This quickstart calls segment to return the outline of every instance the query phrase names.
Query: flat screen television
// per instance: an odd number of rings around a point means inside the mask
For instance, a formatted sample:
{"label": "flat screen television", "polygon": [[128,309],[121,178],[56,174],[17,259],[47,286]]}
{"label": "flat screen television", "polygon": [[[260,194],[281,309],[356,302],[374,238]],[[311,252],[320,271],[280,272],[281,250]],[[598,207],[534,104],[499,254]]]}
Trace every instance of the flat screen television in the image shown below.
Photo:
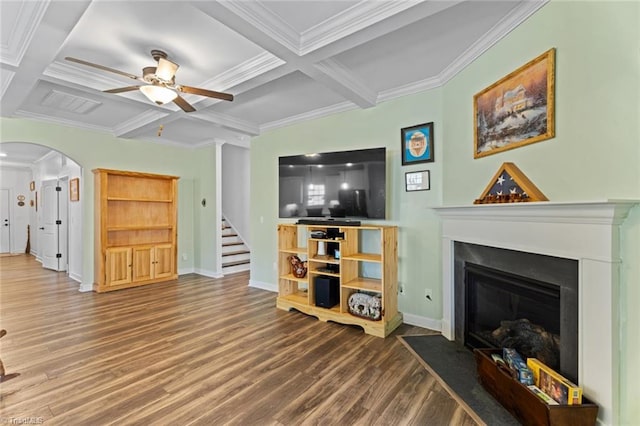
{"label": "flat screen television", "polygon": [[325,217],[370,219],[386,219],[386,148],[367,149],[285,156],[279,158],[279,218]]}

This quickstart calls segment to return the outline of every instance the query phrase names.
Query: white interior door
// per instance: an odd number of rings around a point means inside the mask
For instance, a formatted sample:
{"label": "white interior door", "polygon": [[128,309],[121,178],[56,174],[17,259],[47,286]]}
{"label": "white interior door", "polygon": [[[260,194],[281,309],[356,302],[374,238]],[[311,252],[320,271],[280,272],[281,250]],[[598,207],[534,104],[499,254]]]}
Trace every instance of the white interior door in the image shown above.
{"label": "white interior door", "polygon": [[0,189],[0,253],[8,253],[11,251],[10,236],[10,220],[9,189]]}
{"label": "white interior door", "polygon": [[58,218],[60,223],[58,227],[58,253],[62,254],[59,260],[59,271],[68,271],[68,258],[69,248],[68,237],[69,211],[68,213],[69,205],[69,189],[68,176],[60,179],[59,184],[61,189],[58,193]]}
{"label": "white interior door", "polygon": [[61,255],[59,248],[59,228],[60,224],[59,217],[59,191],[56,189],[59,188],[58,179],[48,180],[42,182],[41,191],[41,197],[42,219],[39,229],[40,239],[40,246],[42,253],[42,265],[46,268],[58,271],[62,270],[63,265],[60,261]]}

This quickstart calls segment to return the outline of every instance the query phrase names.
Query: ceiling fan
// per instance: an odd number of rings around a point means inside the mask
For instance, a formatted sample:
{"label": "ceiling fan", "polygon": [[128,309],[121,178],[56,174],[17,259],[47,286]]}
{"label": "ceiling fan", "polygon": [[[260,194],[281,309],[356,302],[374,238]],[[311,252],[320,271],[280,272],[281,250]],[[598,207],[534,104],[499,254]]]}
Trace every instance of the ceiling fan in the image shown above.
{"label": "ceiling fan", "polygon": [[135,90],[139,90],[149,99],[156,104],[161,105],[169,102],[173,102],[186,112],[192,112],[196,109],[178,94],[185,93],[192,94],[230,101],[233,101],[233,95],[194,87],[177,84],[175,82],[175,74],[179,65],[167,59],[167,55],[164,51],[158,50],[151,50],[151,55],[157,62],[157,66],[151,66],[143,68],[141,77],[132,74],[94,63],[71,57],[65,57],[66,60],[89,66],[121,75],[144,83],[143,85],[130,86],[108,90],[104,90],[105,93],[121,93]]}

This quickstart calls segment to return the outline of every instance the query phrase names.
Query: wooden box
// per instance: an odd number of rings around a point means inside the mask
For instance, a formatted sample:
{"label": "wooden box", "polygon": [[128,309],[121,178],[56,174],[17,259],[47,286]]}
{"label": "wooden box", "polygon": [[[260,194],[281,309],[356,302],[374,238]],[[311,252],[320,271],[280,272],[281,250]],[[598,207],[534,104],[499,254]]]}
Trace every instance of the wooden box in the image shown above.
{"label": "wooden box", "polygon": [[598,411],[598,406],[587,399],[583,395],[583,403],[579,405],[549,405],[542,400],[512,376],[507,368],[498,366],[491,358],[491,354],[496,353],[501,354],[501,349],[475,349],[474,354],[477,364],[478,378],[483,387],[513,415],[524,425],[595,425]]}

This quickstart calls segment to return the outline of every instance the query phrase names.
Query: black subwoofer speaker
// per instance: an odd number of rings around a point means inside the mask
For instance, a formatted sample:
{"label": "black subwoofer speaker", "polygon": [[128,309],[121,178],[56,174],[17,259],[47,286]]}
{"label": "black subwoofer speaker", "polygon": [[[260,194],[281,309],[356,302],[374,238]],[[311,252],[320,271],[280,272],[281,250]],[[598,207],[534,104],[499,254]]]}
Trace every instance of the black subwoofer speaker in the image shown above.
{"label": "black subwoofer speaker", "polygon": [[339,282],[338,278],[325,276],[317,276],[314,281],[315,287],[315,305],[326,308],[331,308],[339,303]]}

